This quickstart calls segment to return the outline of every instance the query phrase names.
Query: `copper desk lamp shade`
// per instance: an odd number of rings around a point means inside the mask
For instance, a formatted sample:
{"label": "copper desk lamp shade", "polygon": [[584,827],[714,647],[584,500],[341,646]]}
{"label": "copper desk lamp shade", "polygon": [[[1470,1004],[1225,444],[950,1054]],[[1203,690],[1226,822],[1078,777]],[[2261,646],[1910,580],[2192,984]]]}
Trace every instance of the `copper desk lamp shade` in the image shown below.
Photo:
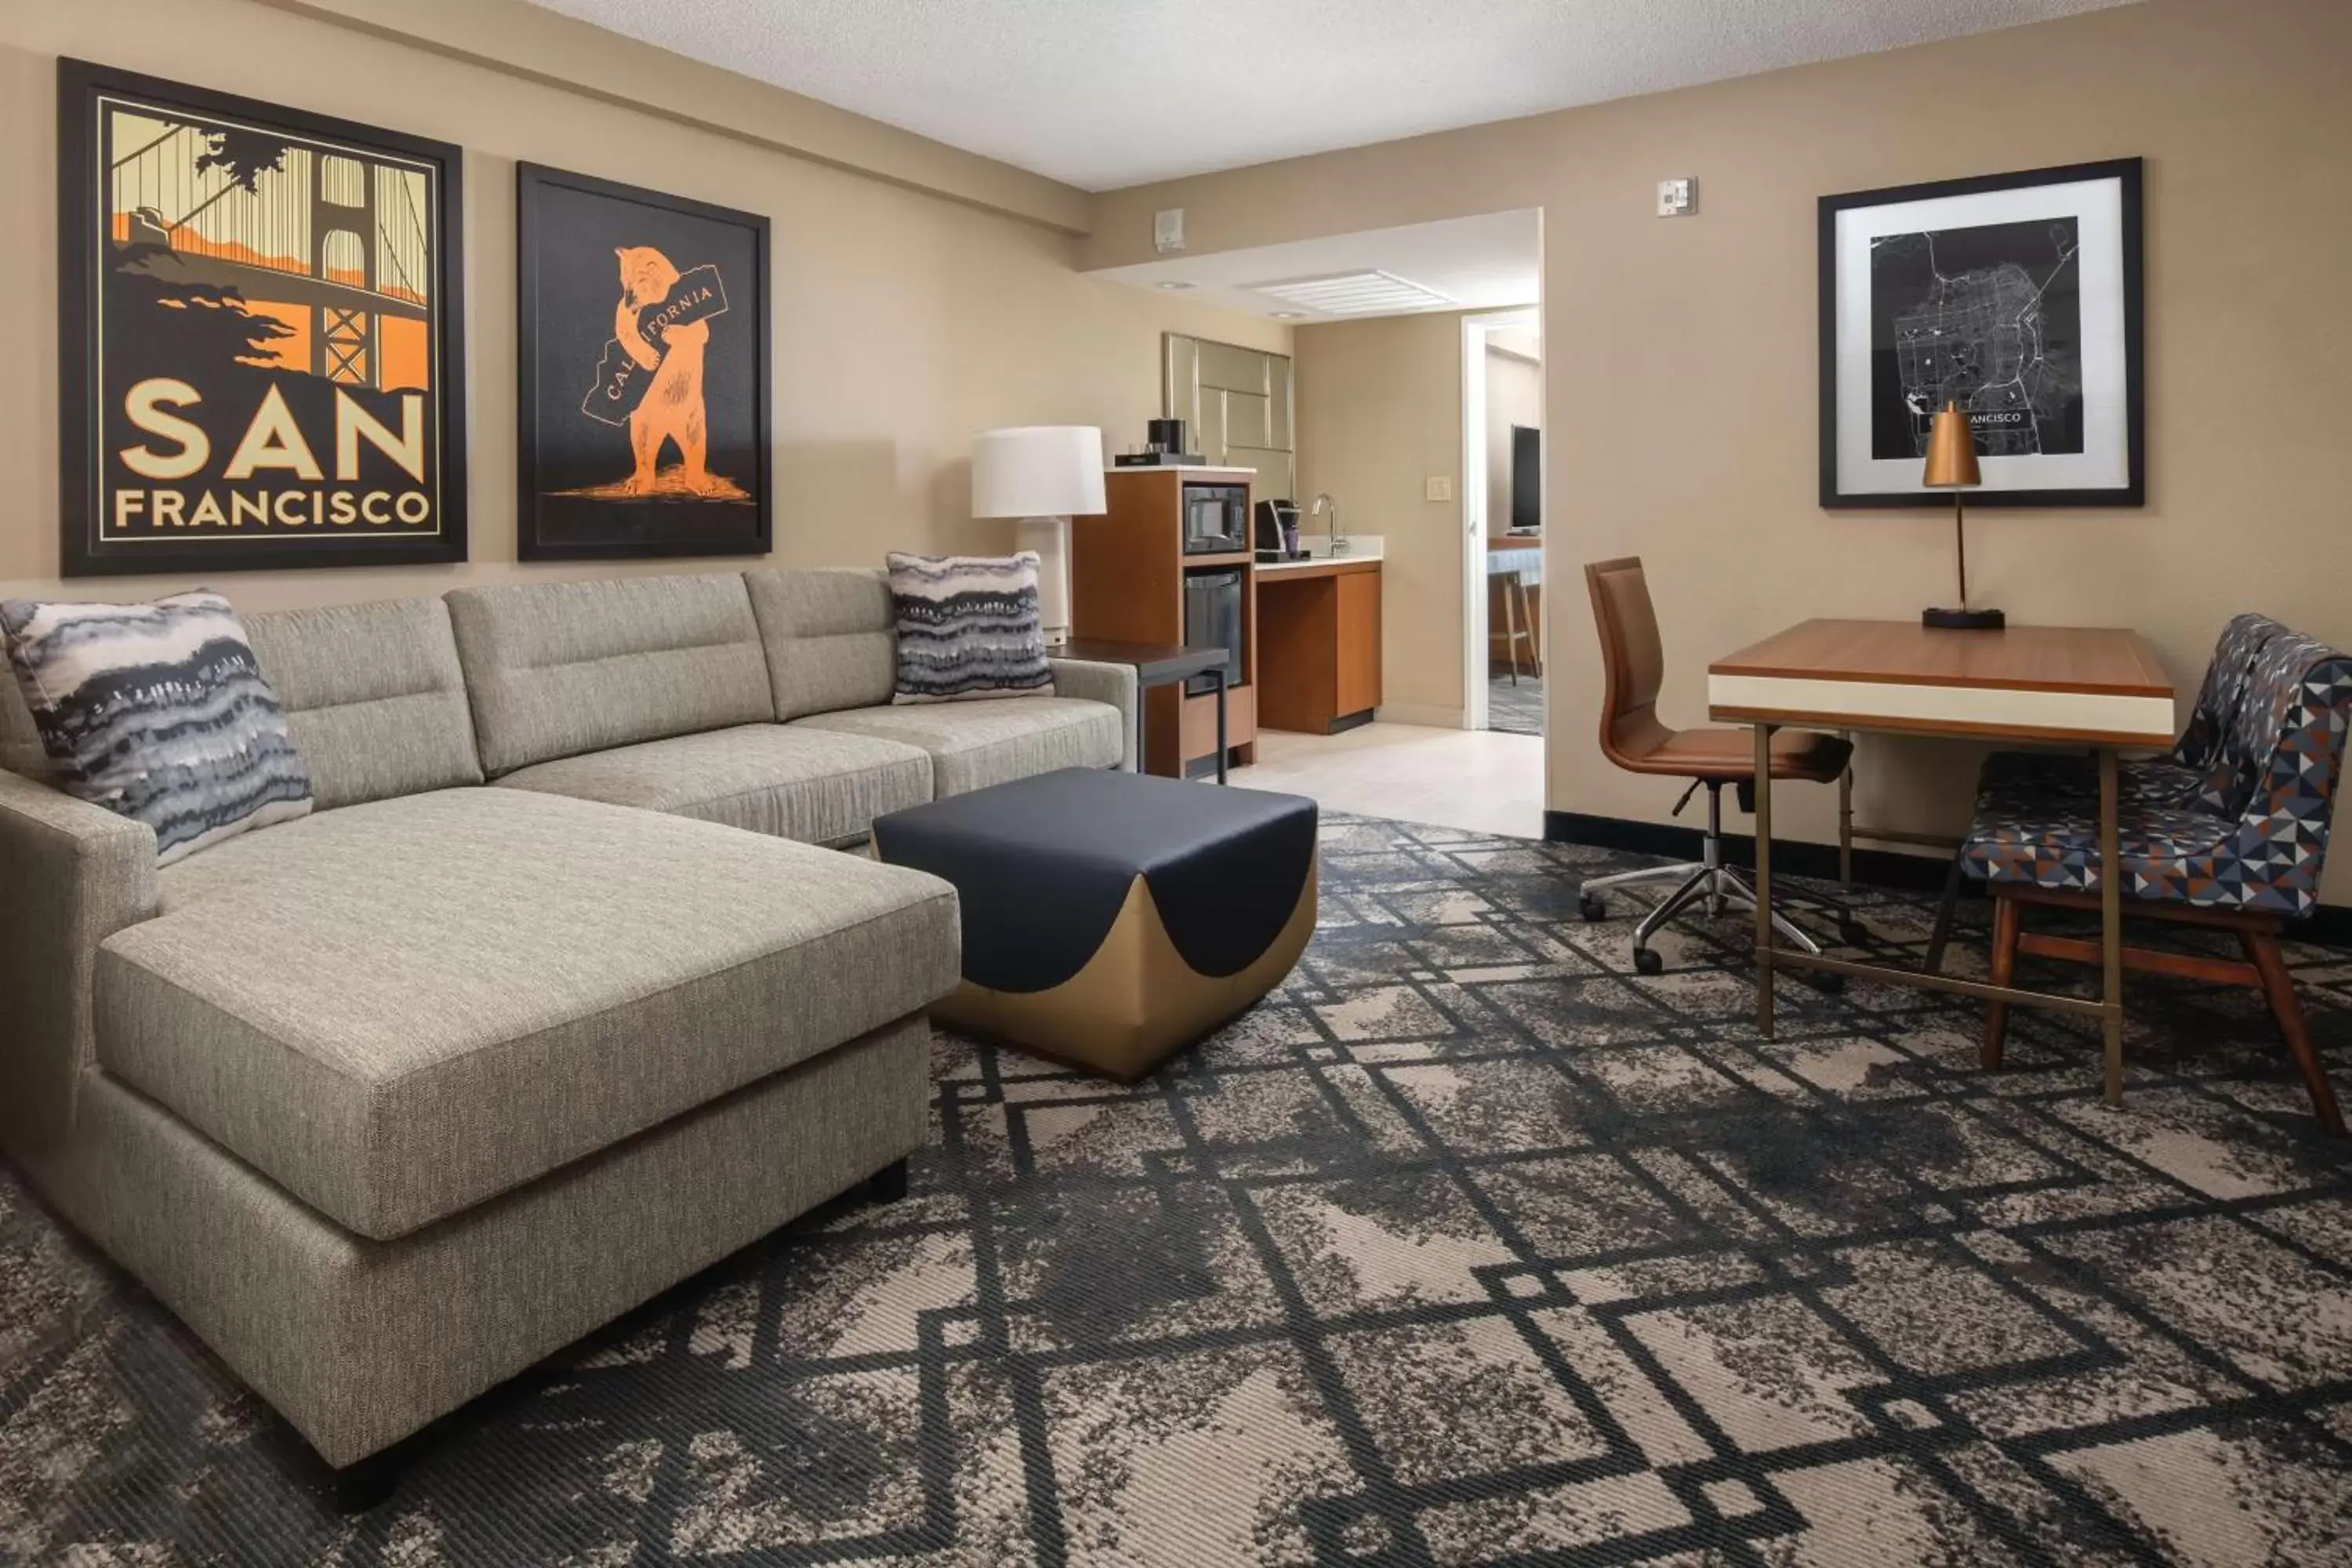
{"label": "copper desk lamp shade", "polygon": [[1943,629],[1993,630],[2004,627],[2005,615],[1999,609],[1969,607],[1966,575],[1964,491],[1982,482],[1969,420],[1952,401],[1945,408],[1934,416],[1922,482],[1927,488],[1949,489],[1954,492],[1956,555],[1958,567],[1958,605],[1955,608],[1931,608],[1922,611],[1922,625]]}

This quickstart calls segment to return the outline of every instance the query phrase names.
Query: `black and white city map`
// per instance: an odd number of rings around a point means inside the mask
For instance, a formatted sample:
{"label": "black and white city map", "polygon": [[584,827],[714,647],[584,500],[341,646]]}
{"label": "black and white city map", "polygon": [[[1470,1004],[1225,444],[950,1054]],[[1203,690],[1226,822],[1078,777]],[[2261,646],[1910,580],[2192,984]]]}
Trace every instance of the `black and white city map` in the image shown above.
{"label": "black and white city map", "polygon": [[2078,220],[2067,216],[1881,236],[1871,240],[1872,457],[1879,459],[1916,458],[1925,453],[1933,416],[1952,400],[1969,415],[1979,454],[1985,457],[2075,454],[2084,451]]}

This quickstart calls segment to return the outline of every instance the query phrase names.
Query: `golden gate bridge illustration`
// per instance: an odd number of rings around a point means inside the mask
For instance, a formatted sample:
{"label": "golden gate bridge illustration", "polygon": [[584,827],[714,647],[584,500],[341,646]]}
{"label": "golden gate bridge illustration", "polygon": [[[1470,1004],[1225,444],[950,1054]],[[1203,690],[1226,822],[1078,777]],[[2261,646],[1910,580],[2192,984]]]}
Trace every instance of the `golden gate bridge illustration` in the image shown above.
{"label": "golden gate bridge illustration", "polygon": [[[414,163],[347,147],[331,149],[288,136],[277,164],[250,172],[250,188],[227,166],[200,163],[217,139],[242,127],[116,106],[108,116],[110,214],[116,247],[139,252],[129,267],[161,279],[236,291],[248,308],[295,329],[286,364],[333,381],[373,387],[426,384],[425,349],[433,257],[425,217],[427,174]],[[409,353],[385,353],[386,327]]]}

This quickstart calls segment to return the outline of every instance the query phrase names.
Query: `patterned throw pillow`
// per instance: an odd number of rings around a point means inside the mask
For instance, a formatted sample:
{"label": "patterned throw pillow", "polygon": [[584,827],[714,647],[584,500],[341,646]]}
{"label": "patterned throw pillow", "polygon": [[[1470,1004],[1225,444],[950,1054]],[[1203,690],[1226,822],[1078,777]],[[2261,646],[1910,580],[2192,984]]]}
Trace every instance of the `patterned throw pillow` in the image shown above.
{"label": "patterned throw pillow", "polygon": [[929,556],[892,553],[887,558],[897,637],[896,705],[1049,695],[1055,690],[1040,624],[1037,585],[1039,556],[1032,551],[1007,557]]}
{"label": "patterned throw pillow", "polygon": [[311,784],[277,700],[226,599],[197,590],[136,605],[0,601],[0,623],[12,665],[62,790],[152,826],[157,838],[159,867],[247,830],[305,816],[312,807]]}

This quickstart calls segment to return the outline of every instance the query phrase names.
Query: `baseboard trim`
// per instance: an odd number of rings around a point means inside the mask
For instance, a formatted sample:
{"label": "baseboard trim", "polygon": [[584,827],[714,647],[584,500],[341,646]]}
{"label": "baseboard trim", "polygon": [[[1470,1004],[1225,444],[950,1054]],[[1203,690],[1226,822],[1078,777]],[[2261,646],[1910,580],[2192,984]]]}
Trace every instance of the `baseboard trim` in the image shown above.
{"label": "baseboard trim", "polygon": [[[1696,859],[1701,853],[1704,833],[1696,827],[1547,809],[1544,836],[1546,840],[1684,859]],[[1854,877],[1858,883],[1908,891],[1940,893],[1950,864],[1948,858],[1857,847],[1853,853]],[[1775,837],[1774,866],[1795,876],[1833,879],[1839,872],[1836,846]],[[2352,947],[2352,907],[2323,905],[2306,920],[2288,922],[2285,934],[2292,940],[2333,947]],[[1726,833],[1723,838],[1725,858],[1727,863],[1753,869],[1754,836]],[[1963,878],[1962,897],[1982,899],[1980,885]]]}
{"label": "baseboard trim", "polygon": [[1464,729],[1465,715],[1463,709],[1415,704],[1382,704],[1374,710],[1377,721],[1437,728]]}
{"label": "baseboard trim", "polygon": [[[1547,810],[1544,836],[1548,840],[1694,860],[1700,857],[1705,834],[1696,827]],[[1940,893],[1948,868],[1948,859],[1856,847],[1853,857],[1855,879],[1876,886]],[[1839,871],[1836,846],[1775,837],[1774,867],[1799,877],[1835,879]],[[1727,863],[1752,869],[1755,861],[1753,835],[1727,833],[1722,837]]]}

